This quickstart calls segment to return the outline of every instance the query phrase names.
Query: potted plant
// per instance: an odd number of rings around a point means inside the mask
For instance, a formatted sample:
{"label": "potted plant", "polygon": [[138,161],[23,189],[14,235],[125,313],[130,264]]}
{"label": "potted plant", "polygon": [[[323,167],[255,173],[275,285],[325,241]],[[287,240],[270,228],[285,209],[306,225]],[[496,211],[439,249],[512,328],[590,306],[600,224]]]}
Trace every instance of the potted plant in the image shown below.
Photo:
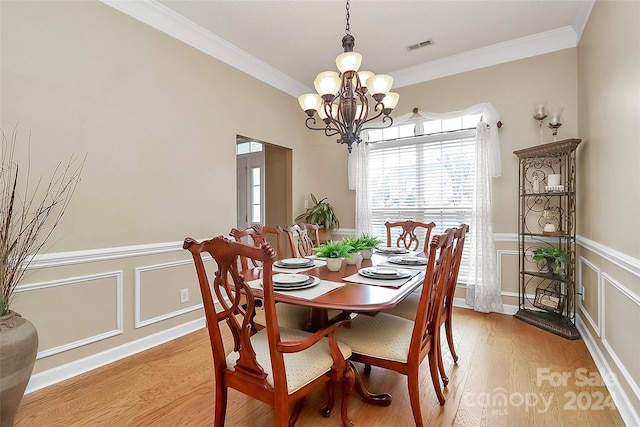
{"label": "potted plant", "polygon": [[331,241],[319,246],[317,250],[317,257],[326,258],[327,268],[331,271],[336,271],[340,270],[342,263],[342,259],[347,257],[353,248],[349,245],[342,242],[336,242]]}
{"label": "potted plant", "polygon": [[356,264],[360,255],[360,251],[363,249],[360,238],[351,237],[343,238],[343,243],[351,247],[347,256],[346,259],[347,264],[351,265]]}
{"label": "potted plant", "polygon": [[25,160],[26,165],[22,169],[14,155],[16,147],[16,130],[12,135],[10,142],[1,130],[2,136],[2,143],[0,159],[0,367],[0,420],[2,426],[12,425],[18,407],[34,367],[38,344],[38,336],[34,325],[10,309],[14,292],[35,256],[39,253],[58,224],[74,192],[84,161],[76,169],[72,158],[66,166],[59,164],[49,181],[36,180],[35,188],[31,183],[29,175],[29,158]]}
{"label": "potted plant", "polygon": [[334,228],[339,228],[340,224],[333,207],[327,200],[327,198],[323,198],[319,200],[311,193],[311,199],[313,203],[305,212],[296,217],[296,222],[301,221],[310,224],[318,224],[320,227],[320,240],[327,241],[331,240],[331,230]]}
{"label": "potted plant", "polygon": [[539,267],[541,268],[546,267],[549,273],[560,276],[563,275],[563,267],[566,260],[566,253],[560,249],[550,246],[546,246],[544,247],[539,247],[533,251],[533,259],[539,262],[545,261]]}
{"label": "potted plant", "polygon": [[378,237],[367,235],[369,234],[362,234],[358,239],[358,244],[360,248],[360,252],[364,260],[365,259],[370,259],[372,256],[372,251],[383,242]]}

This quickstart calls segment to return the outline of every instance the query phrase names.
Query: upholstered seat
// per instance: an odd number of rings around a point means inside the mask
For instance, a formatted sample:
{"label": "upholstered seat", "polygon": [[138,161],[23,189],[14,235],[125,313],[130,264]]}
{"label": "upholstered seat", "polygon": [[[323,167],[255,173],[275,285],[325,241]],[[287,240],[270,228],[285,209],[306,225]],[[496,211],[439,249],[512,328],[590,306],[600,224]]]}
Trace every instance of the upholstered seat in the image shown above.
{"label": "upholstered seat", "polygon": [[[310,307],[301,306],[293,304],[277,303],[276,306],[278,321],[281,327],[293,328],[295,329],[306,330],[311,320],[311,311]],[[253,323],[259,328],[264,327],[266,323],[264,310],[258,310],[253,319]],[[328,318],[329,320],[339,316],[342,312],[338,310],[328,310]]]}
{"label": "upholstered seat", "polygon": [[[303,351],[284,355],[284,364],[288,389],[288,393],[292,394],[322,375],[331,370],[333,363],[329,349],[328,339],[324,338],[315,345]],[[268,342],[267,330],[263,329],[251,337],[251,341],[258,362],[263,368],[267,375],[266,380],[270,386],[274,386],[273,375]],[[280,336],[283,341],[303,341],[312,334],[296,329],[280,327]],[[239,352],[233,351],[226,358],[227,368],[233,370],[239,356]],[[351,348],[343,343],[337,342],[344,359],[351,357]]]}

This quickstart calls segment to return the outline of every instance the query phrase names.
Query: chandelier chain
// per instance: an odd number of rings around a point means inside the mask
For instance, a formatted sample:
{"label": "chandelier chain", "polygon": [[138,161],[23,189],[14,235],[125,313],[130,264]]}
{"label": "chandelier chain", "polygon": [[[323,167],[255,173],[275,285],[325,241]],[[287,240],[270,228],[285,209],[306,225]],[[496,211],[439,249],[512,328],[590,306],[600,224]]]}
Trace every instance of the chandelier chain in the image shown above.
{"label": "chandelier chain", "polygon": [[345,34],[350,35],[351,35],[350,30],[350,25],[349,21],[350,15],[349,11],[350,7],[349,1],[347,0],[346,5],[346,23]]}

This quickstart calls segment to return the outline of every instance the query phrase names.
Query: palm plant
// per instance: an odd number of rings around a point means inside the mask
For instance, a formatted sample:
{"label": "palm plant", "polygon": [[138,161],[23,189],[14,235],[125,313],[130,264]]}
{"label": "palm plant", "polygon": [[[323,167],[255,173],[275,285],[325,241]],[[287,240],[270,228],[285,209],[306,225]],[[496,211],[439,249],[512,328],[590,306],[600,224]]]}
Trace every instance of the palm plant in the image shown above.
{"label": "palm plant", "polygon": [[305,212],[296,217],[296,221],[303,221],[309,224],[317,224],[326,230],[330,230],[334,228],[339,228],[340,224],[333,207],[327,200],[327,198],[323,198],[319,200],[311,193],[311,199],[313,203],[313,206],[309,207]]}

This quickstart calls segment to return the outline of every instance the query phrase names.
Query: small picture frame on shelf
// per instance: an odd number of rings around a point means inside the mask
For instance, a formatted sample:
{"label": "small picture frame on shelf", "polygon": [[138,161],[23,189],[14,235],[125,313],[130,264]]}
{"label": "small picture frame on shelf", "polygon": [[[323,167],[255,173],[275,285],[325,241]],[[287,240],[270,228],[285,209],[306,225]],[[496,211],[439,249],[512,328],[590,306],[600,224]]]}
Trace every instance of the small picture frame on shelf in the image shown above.
{"label": "small picture frame on shelf", "polygon": [[536,290],[535,298],[533,304],[536,307],[554,313],[561,314],[563,310],[563,299],[562,295],[559,291],[546,288],[540,288],[539,286]]}

